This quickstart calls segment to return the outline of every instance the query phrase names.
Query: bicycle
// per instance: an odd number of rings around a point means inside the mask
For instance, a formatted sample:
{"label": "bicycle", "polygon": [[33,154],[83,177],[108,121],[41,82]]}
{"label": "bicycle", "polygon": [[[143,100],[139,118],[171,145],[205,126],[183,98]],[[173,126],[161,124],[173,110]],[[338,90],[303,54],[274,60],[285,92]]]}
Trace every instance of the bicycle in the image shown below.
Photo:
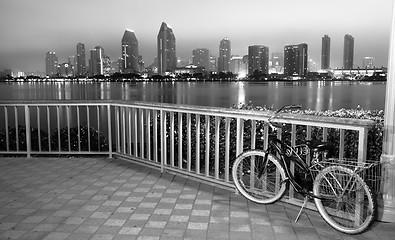
{"label": "bicycle", "polygon": [[[327,158],[332,146],[329,142],[311,141],[291,147],[275,136],[269,134],[267,148],[266,150],[249,150],[242,153],[237,157],[233,165],[232,174],[234,183],[238,191],[246,198],[256,203],[265,204],[273,203],[282,198],[289,183],[295,191],[304,197],[304,202],[295,220],[298,220],[309,199],[313,199],[319,213],[330,226],[341,232],[349,234],[358,234],[369,228],[375,218],[376,210],[376,203],[371,189],[363,179],[366,170],[378,164],[377,162],[362,163],[334,158]],[[283,106],[269,118],[265,125],[269,125],[273,132],[283,125],[272,121],[284,110],[300,109],[300,106]],[[306,155],[311,155],[310,163],[303,160]],[[290,165],[291,161],[296,166],[294,171],[291,171]]]}

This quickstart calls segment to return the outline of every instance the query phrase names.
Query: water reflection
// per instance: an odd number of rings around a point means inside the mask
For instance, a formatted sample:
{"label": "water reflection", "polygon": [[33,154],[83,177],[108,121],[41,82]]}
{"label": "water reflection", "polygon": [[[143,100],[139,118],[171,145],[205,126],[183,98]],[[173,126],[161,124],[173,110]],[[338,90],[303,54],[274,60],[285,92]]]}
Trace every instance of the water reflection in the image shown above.
{"label": "water reflection", "polygon": [[245,104],[246,102],[246,96],[244,87],[244,83],[242,82],[240,82],[236,85],[238,85],[238,95],[237,93],[238,98],[237,103],[241,104]]}

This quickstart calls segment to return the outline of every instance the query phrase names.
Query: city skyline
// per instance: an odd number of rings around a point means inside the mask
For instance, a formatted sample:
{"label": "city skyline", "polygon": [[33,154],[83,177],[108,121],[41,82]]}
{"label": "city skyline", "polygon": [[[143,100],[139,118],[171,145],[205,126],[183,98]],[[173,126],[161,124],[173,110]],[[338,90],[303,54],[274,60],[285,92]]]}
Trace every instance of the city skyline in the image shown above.
{"label": "city skyline", "polygon": [[[48,0],[25,1],[21,0],[0,2],[0,69],[9,68],[24,71],[45,71],[45,63],[42,59],[48,51],[56,52],[60,63],[67,62],[69,56],[76,55],[75,45],[84,42],[86,54],[97,45],[102,46],[112,61],[121,57],[120,40],[125,29],[133,29],[139,42],[139,50],[146,65],[152,64],[156,55],[156,43],[157,29],[161,22],[165,22],[171,26],[177,38],[177,57],[184,59],[192,59],[192,49],[207,48],[213,56],[218,57],[218,42],[226,37],[232,41],[232,55],[247,56],[248,46],[257,45],[269,46],[270,53],[283,51],[284,46],[298,44],[304,42],[309,45],[309,57],[320,65],[321,55],[321,37],[328,34],[331,39],[331,68],[343,67],[343,38],[347,33],[355,37],[354,65],[362,66],[364,57],[374,57],[376,66],[387,66],[392,0],[382,0],[379,5],[364,0],[360,1],[352,0],[344,1],[334,0],[327,4],[313,0],[302,0],[297,2],[281,0],[275,2],[266,0],[245,2],[220,0],[216,1],[201,0],[198,7],[182,0],[175,0],[170,3],[166,2],[150,0],[139,2],[122,1],[115,5],[104,4],[104,1],[82,1],[71,0],[61,6]],[[135,12],[128,11],[132,5]],[[79,9],[74,8],[78,2]],[[95,15],[90,14],[92,8]]]}

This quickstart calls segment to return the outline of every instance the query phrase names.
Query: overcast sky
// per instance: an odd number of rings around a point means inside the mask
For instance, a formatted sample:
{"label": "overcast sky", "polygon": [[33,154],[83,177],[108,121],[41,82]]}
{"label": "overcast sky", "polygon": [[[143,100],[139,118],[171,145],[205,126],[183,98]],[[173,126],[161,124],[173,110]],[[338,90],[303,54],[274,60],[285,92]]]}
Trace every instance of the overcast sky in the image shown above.
{"label": "overcast sky", "polygon": [[351,34],[355,40],[354,66],[362,66],[362,58],[368,56],[374,57],[376,66],[387,66],[389,39],[392,14],[392,0],[243,0],[111,0],[0,0],[0,70],[7,68],[23,71],[45,71],[45,55],[47,51],[55,51],[60,62],[66,62],[68,57],[76,54],[76,46],[78,42],[84,42],[88,60],[89,50],[100,44],[113,61],[121,56],[121,39],[125,29],[134,30],[139,43],[139,50],[147,66],[151,64],[156,54],[156,39],[161,23],[165,22],[172,27],[176,38],[176,52],[178,57],[191,60],[192,48],[208,48],[212,56],[218,56],[218,48],[221,38],[230,37],[233,55],[246,55],[248,46],[256,44],[268,46],[270,52],[282,52],[285,45],[306,42],[309,48],[308,56],[320,65],[321,41],[323,35],[328,34],[331,38],[331,68],[342,67],[343,43],[345,34]]}

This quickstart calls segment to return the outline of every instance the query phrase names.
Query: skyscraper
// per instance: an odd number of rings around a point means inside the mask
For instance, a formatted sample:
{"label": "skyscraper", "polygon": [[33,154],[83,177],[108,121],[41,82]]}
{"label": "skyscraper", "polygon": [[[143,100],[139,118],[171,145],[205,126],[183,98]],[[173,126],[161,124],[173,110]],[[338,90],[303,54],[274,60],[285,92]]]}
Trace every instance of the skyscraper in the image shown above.
{"label": "skyscraper", "polygon": [[324,35],[324,37],[322,37],[322,45],[321,62],[321,69],[330,69],[330,46],[331,40],[329,36],[328,35]]}
{"label": "skyscraper", "polygon": [[78,43],[77,46],[76,67],[75,65],[76,71],[76,75],[79,76],[85,76],[86,74],[86,63],[85,48],[83,43]]}
{"label": "skyscraper", "polygon": [[89,62],[90,72],[90,76],[103,75],[103,63],[104,49],[100,46],[99,45],[90,51],[90,58]]}
{"label": "skyscraper", "polygon": [[344,38],[344,45],[343,64],[343,68],[346,69],[352,69],[353,67],[354,49],[354,39],[351,35],[347,34],[346,34]]}
{"label": "skyscraper", "polygon": [[206,48],[200,48],[198,49],[194,49],[192,52],[192,64],[200,67],[204,67],[205,69],[205,71],[209,72],[210,70],[210,57],[209,50]]}
{"label": "skyscraper", "polygon": [[248,47],[248,75],[251,75],[257,70],[264,74],[268,74],[269,72],[269,48],[265,46],[261,45],[254,45]]}
{"label": "skyscraper", "polygon": [[238,77],[244,78],[247,74],[248,69],[247,68],[248,63],[244,61],[244,57],[242,56],[237,56],[233,55],[231,58],[230,65],[230,71],[234,74],[238,75]]}
{"label": "skyscraper", "polygon": [[214,56],[210,55],[210,72],[214,72],[217,71],[218,68],[217,63],[217,58]]}
{"label": "skyscraper", "polygon": [[230,66],[229,66],[231,58],[231,44],[230,40],[226,37],[220,41],[219,49],[218,66],[218,72],[226,72],[230,71]]}
{"label": "skyscraper", "polygon": [[363,68],[366,69],[373,69],[375,67],[374,62],[375,59],[372,57],[364,57],[363,60]]}
{"label": "skyscraper", "polygon": [[167,71],[171,72],[174,72],[176,68],[177,64],[176,51],[176,40],[172,29],[166,23],[162,22],[157,38],[158,62],[158,74],[160,75],[164,75]]}
{"label": "skyscraper", "polygon": [[122,73],[135,73],[140,71],[139,66],[139,59],[138,42],[136,37],[133,31],[129,30],[125,30],[124,34],[122,38],[122,50],[121,48],[122,56],[122,70],[121,68]]}
{"label": "skyscraper", "polygon": [[284,74],[287,76],[304,76],[307,74],[308,60],[308,46],[305,42],[301,44],[297,45],[288,45],[284,47]]}
{"label": "skyscraper", "polygon": [[68,71],[70,72],[71,76],[73,76],[74,77],[76,73],[75,72],[75,68],[76,60],[75,56],[69,56],[68,61],[68,67],[69,67]]}
{"label": "skyscraper", "polygon": [[52,77],[57,75],[58,73],[58,59],[55,52],[50,51],[46,53],[46,57],[45,61],[46,65],[46,75]]}
{"label": "skyscraper", "polygon": [[[271,58],[271,71],[274,73],[283,73],[284,61],[284,53],[282,52],[273,52]],[[270,69],[269,72],[270,74]]]}

